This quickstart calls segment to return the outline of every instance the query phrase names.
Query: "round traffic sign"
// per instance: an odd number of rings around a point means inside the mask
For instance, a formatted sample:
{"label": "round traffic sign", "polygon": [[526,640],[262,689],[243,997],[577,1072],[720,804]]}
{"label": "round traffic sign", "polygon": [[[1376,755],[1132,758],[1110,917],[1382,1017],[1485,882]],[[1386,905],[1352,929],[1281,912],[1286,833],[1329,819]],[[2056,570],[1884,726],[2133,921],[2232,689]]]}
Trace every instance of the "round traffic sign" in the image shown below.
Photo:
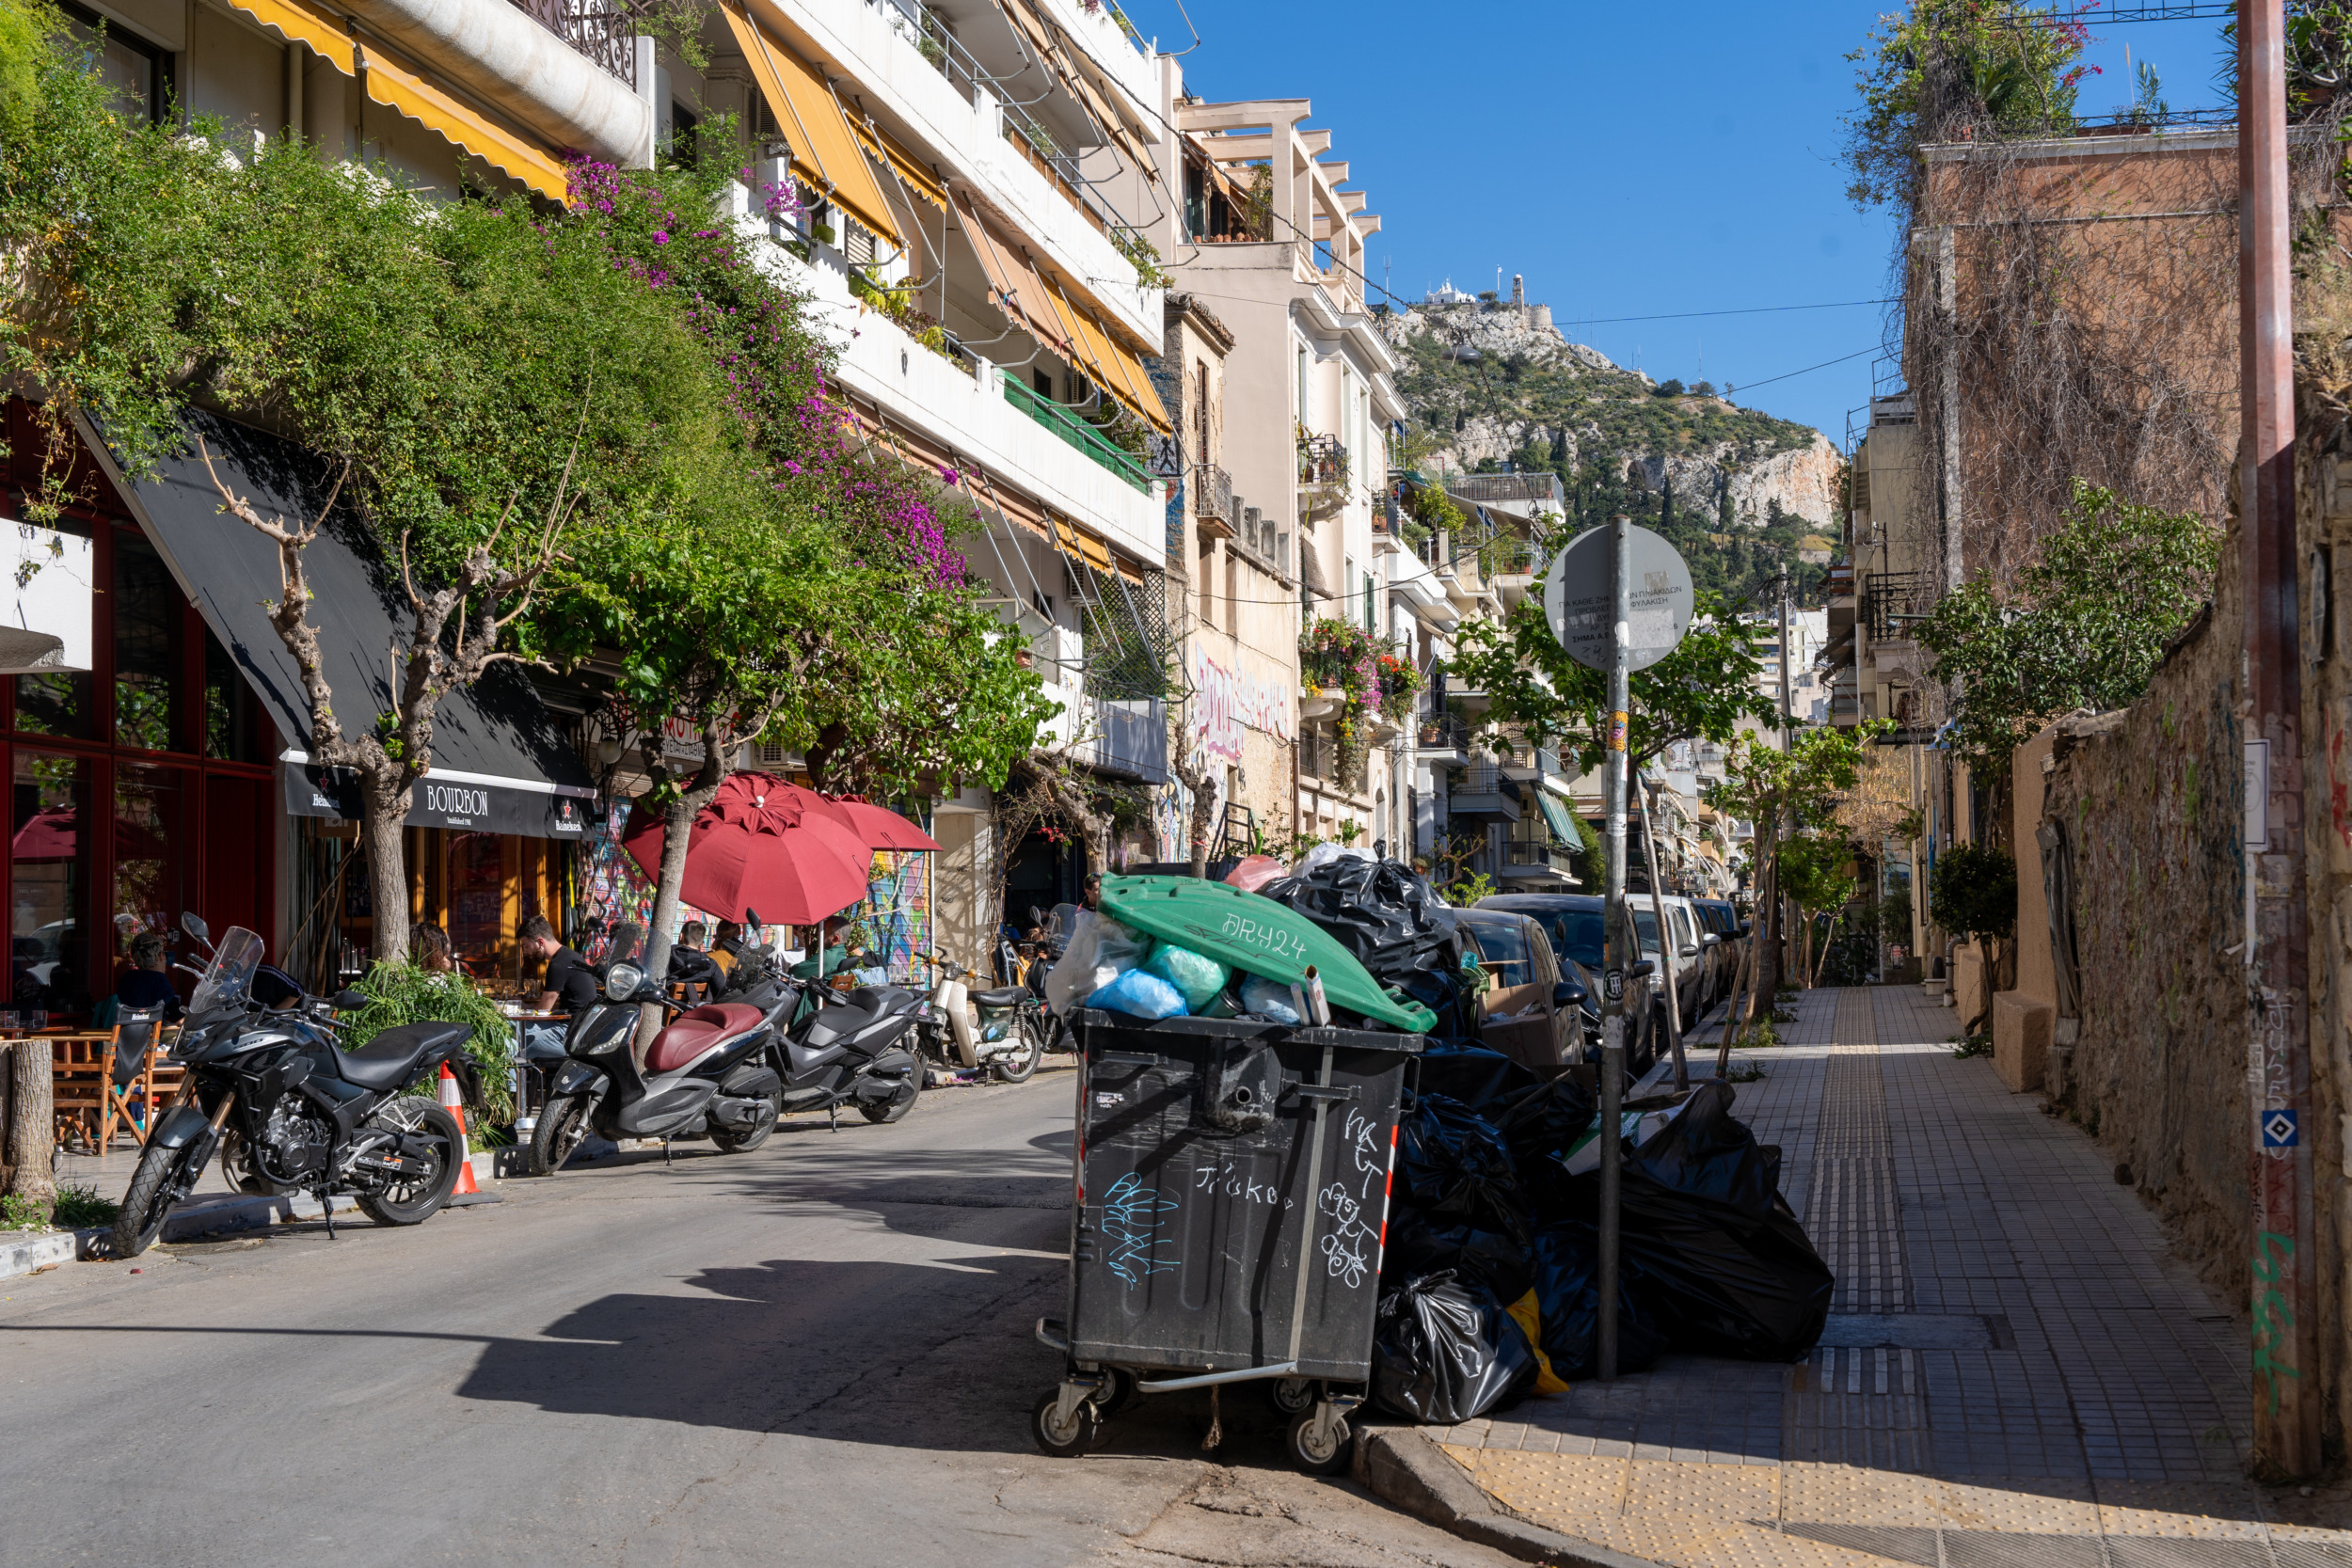
{"label": "round traffic sign", "polygon": [[[1555,637],[1571,657],[1592,669],[1610,670],[1614,647],[1612,540],[1608,527],[1595,527],[1577,534],[1555,555],[1547,571],[1544,610]],[[1631,670],[1645,669],[1669,654],[1686,633],[1692,614],[1693,584],[1687,565],[1671,544],[1646,528],[1629,527],[1627,544],[1630,578],[1629,610],[1626,630]]]}

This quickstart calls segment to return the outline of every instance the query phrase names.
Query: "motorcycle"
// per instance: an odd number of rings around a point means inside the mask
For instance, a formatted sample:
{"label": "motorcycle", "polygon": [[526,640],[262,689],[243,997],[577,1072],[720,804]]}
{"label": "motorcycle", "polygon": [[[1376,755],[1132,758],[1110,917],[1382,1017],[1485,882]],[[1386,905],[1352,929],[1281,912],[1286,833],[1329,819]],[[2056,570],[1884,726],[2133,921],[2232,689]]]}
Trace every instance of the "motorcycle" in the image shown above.
{"label": "motorcycle", "polygon": [[[1035,1074],[1043,1053],[1047,1031],[1041,1000],[1027,983],[975,990],[971,986],[986,978],[939,953],[919,953],[915,956],[936,968],[940,977],[916,1023],[922,1056],[945,1068],[985,1069],[1001,1083],[1024,1083]],[[1003,959],[1009,974],[1023,974],[1014,943],[1003,943]]]}
{"label": "motorcycle", "polygon": [[[787,987],[768,1006],[724,998],[690,1008],[679,1007],[637,965],[633,946],[605,965],[602,997],[572,1018],[564,1037],[565,1063],[555,1070],[531,1136],[529,1169],[544,1177],[561,1168],[591,1131],[610,1139],[707,1136],[723,1153],[745,1152],[764,1145],[786,1104],[785,1083],[765,1058],[797,998]],[[677,1014],[649,1042],[641,1070],[630,1048],[642,1008],[648,1005]]]}
{"label": "motorcycle", "polygon": [[354,1052],[340,1048],[332,1013],[364,1007],[367,997],[347,990],[330,1000],[305,996],[287,1008],[264,1008],[249,993],[264,947],[252,931],[231,927],[215,948],[204,921],[183,913],[182,928],[208,956],[170,1056],[187,1068],[176,1098],[154,1120],[112,1231],[115,1257],[135,1258],[158,1239],[172,1210],[187,1197],[217,1148],[240,1187],[273,1192],[310,1192],[319,1196],[333,1235],[333,1196],[349,1194],[379,1226],[417,1225],[443,1207],[454,1187],[467,1146],[456,1119],[432,1097],[406,1093],[407,1087],[458,1053],[472,1031],[467,1022],[421,1022],[385,1029]]}
{"label": "motorcycle", "polygon": [[785,1108],[797,1111],[825,1110],[831,1118],[846,1104],[874,1123],[893,1123],[909,1113],[925,1084],[925,1067],[907,1044],[924,1012],[924,1002],[915,993],[895,985],[865,985],[843,993],[818,983],[805,988],[786,981],[796,1002],[804,995],[813,1007],[794,1027],[776,1036],[769,1058],[784,1080]]}

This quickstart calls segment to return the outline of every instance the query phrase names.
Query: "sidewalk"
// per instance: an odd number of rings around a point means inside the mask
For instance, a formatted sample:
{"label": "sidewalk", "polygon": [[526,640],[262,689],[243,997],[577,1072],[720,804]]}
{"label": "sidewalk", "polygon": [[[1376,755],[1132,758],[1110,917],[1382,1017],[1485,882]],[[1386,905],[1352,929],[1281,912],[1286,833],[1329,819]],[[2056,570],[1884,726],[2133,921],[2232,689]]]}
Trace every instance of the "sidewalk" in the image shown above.
{"label": "sidewalk", "polygon": [[1739,1087],[1738,1115],[1784,1151],[1783,1190],[1838,1281],[1823,1344],[1795,1367],[1668,1356],[1653,1371],[1529,1402],[1495,1418],[1427,1432],[1502,1505],[1535,1524],[1655,1562],[1691,1565],[2046,1564],[2054,1568],[2352,1565],[2352,1533],[2309,1527],[2346,1517],[2342,1495],[2268,1494],[2242,1479],[2250,1402],[2246,1334],[2237,1317],[2166,1254],[2157,1224],[2078,1128],[2041,1114],[2039,1095],[2010,1095],[1987,1060],[1952,1058],[1953,1016],[1910,987],[1808,992],[1781,1049],[1740,1053],[1767,1077]]}

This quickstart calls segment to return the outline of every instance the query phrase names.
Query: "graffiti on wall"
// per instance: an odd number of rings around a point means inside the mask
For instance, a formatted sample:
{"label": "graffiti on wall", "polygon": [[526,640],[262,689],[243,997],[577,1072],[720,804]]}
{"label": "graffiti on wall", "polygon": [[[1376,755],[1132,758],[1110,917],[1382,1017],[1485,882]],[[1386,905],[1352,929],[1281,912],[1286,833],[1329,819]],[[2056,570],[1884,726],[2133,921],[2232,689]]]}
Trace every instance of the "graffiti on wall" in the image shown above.
{"label": "graffiti on wall", "polygon": [[1243,728],[1256,728],[1287,742],[1293,736],[1293,699],[1289,685],[1226,670],[1197,646],[1192,655],[1190,676],[1194,689],[1188,739],[1210,756],[1236,765],[1242,760]]}

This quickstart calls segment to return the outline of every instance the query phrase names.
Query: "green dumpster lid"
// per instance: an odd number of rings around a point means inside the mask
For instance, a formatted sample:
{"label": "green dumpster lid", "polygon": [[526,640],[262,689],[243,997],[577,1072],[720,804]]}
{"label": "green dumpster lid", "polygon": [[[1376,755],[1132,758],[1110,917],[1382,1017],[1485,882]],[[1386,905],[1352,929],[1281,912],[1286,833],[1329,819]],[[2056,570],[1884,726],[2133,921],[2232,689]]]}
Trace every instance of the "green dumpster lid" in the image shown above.
{"label": "green dumpster lid", "polygon": [[1420,1004],[1389,995],[1354,956],[1309,918],[1274,900],[1219,882],[1176,876],[1108,876],[1102,882],[1101,911],[1129,927],[1278,983],[1303,983],[1308,967],[1315,968],[1330,1004],[1414,1033],[1424,1033],[1435,1022],[1435,1014]]}

